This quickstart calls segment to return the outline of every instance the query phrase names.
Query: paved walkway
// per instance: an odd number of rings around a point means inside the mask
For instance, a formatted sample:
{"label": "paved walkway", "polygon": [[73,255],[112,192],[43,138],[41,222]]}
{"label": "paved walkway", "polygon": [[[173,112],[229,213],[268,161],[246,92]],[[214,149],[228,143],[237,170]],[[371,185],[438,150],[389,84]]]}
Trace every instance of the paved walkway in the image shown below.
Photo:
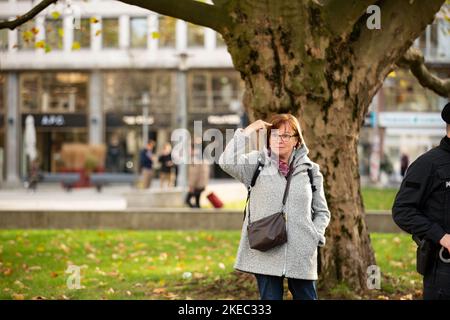
{"label": "paved walkway", "polygon": [[[30,191],[24,188],[12,189],[0,189],[0,210],[82,210],[96,211],[113,210],[113,211],[126,209],[126,201],[123,193],[131,192],[136,189],[128,185],[114,185],[104,187],[101,193],[97,192],[95,188],[76,188],[67,193],[59,184],[49,184],[40,184],[36,192]],[[209,203],[205,196],[212,191],[224,202],[238,201],[246,198],[246,189],[244,185],[231,179],[212,179],[206,190],[202,195],[201,204],[204,206]],[[152,182],[154,190],[159,189],[159,180],[156,179]]]}

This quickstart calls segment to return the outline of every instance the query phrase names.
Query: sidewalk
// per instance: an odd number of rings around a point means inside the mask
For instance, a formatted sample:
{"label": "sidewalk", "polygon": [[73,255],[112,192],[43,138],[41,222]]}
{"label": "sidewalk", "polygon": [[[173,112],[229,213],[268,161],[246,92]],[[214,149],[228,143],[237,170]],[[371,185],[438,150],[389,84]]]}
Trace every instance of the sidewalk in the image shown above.
{"label": "sidewalk", "polygon": [[[137,189],[128,185],[117,185],[105,186],[101,193],[97,192],[95,188],[76,188],[67,193],[59,184],[46,184],[39,184],[37,191],[33,192],[24,188],[14,189],[0,189],[0,210],[51,210],[102,211],[108,210],[115,211],[126,210],[126,201],[123,194]],[[245,200],[246,196],[246,189],[244,185],[232,179],[212,179],[206,190],[202,195],[201,201],[202,207],[208,204],[206,197],[212,190],[224,203],[234,201]],[[159,179],[152,180],[152,189],[159,189]]]}

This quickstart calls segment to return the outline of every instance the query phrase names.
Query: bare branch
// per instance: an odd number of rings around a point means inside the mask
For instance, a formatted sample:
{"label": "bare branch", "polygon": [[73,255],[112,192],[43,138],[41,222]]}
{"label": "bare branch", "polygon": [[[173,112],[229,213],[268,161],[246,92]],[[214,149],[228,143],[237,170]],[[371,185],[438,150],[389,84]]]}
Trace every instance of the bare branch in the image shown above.
{"label": "bare branch", "polygon": [[23,15],[22,15],[18,17],[14,20],[6,21],[1,21],[0,24],[0,29],[4,29],[7,28],[13,30],[17,27],[32,19],[38,14],[52,4],[57,2],[57,0],[44,0],[39,3],[39,4],[35,6],[29,11]]}
{"label": "bare branch", "polygon": [[376,3],[376,0],[327,0],[323,1],[323,5],[324,19],[328,25],[332,33],[338,36],[344,35],[352,30],[354,25],[359,19],[366,11],[369,5]]}
{"label": "bare branch", "polygon": [[223,8],[193,0],[118,0],[120,1],[132,5],[147,9],[168,16],[184,20],[191,23],[211,28],[219,32],[221,32],[227,25],[231,24],[231,20]]}
{"label": "bare branch", "polygon": [[419,82],[422,86],[431,90],[443,97],[450,98],[450,79],[441,79],[430,72],[426,66],[422,52],[417,48],[411,47],[401,59],[397,62],[397,66],[404,68],[410,69],[413,75],[417,78]]}
{"label": "bare branch", "polygon": [[409,1],[411,0],[381,0],[377,2],[381,9],[381,29],[377,29],[371,30],[367,28],[364,21],[359,21],[353,32],[351,46],[354,53],[355,60],[354,67],[357,72],[367,76],[367,79],[372,79],[376,82],[367,81],[357,85],[363,89],[370,90],[375,87],[376,83],[385,78],[394,66],[395,62],[399,60],[412,45],[414,40],[421,35],[427,25],[433,22],[435,15],[446,0]]}

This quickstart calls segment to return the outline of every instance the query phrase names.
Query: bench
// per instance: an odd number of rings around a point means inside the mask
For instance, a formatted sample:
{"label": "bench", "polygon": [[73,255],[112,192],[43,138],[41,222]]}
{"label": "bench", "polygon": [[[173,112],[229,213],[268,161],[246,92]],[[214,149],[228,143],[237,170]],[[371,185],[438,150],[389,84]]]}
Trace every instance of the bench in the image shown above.
{"label": "bench", "polygon": [[73,187],[80,179],[80,174],[78,173],[42,173],[39,178],[39,182],[54,182],[61,183],[64,188],[68,191],[70,191]]}
{"label": "bench", "polygon": [[101,192],[103,186],[108,184],[115,183],[127,183],[133,185],[139,179],[139,175],[135,174],[125,173],[90,173],[90,181],[96,188],[98,192]]}

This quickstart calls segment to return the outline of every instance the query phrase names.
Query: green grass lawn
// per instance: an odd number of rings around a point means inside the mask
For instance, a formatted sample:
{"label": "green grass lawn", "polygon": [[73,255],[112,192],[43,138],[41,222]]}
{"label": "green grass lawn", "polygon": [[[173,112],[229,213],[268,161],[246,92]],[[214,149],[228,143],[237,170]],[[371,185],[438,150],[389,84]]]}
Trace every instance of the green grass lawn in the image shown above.
{"label": "green grass lawn", "polygon": [[[0,299],[199,299],[257,299],[256,285],[252,276],[235,272],[233,266],[240,235],[238,231],[137,231],[115,230],[110,231],[38,230],[1,230],[0,235]],[[394,298],[411,293],[415,297],[420,294],[420,278],[414,271],[414,254],[415,246],[408,235],[382,234],[371,234],[378,264],[383,274],[382,289],[373,293],[375,298]],[[80,289],[69,289],[66,284],[70,274],[65,273],[69,265],[80,266]],[[351,297],[348,292],[339,287],[321,296],[336,298]]]}
{"label": "green grass lawn", "polygon": [[[388,189],[366,188],[362,188],[362,195],[364,203],[366,210],[386,210],[390,211],[392,207],[395,197],[398,191],[397,189]],[[236,201],[224,203],[224,208],[229,209],[243,209],[245,205],[245,200],[239,200],[241,201]],[[212,207],[209,203],[207,207],[211,208]]]}

